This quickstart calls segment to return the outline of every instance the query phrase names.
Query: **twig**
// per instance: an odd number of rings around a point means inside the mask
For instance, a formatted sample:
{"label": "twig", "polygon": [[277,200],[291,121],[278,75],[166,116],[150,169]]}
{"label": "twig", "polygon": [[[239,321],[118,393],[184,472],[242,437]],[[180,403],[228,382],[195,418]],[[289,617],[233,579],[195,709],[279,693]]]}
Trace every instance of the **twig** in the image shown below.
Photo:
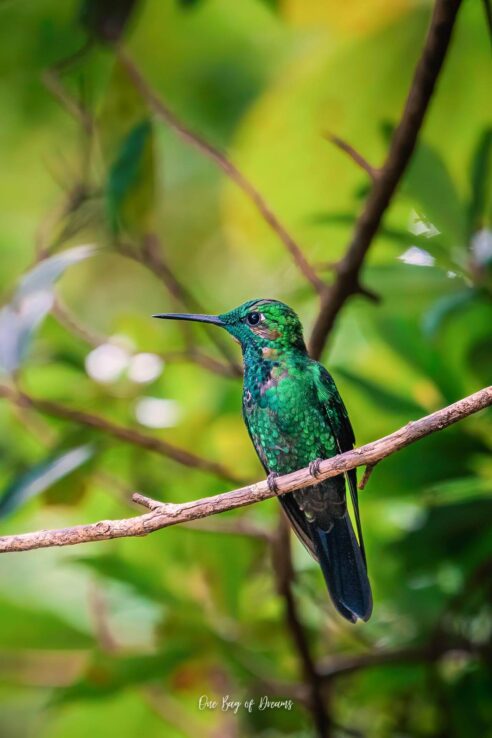
{"label": "twig", "polygon": [[138,430],[117,424],[101,416],[69,407],[53,401],[33,397],[22,392],[17,392],[6,385],[0,385],[0,396],[22,407],[33,408],[44,414],[72,422],[95,430],[118,439],[123,442],[143,448],[169,458],[182,465],[211,473],[234,483],[239,480],[237,475],[220,464],[206,459],[157,437],[145,434]]}
{"label": "twig", "polygon": [[401,119],[394,133],[386,159],[373,183],[363,210],[356,223],[354,232],[345,255],[337,265],[335,281],[321,297],[321,307],[313,328],[310,343],[310,353],[315,359],[320,357],[329,334],[342,307],[351,296],[361,292],[360,273],[364,260],[394,194],[411,158],[447,52],[461,0],[437,0],[424,47],[417,65]]}
{"label": "twig", "polygon": [[483,648],[462,637],[458,638],[450,637],[438,644],[431,638],[426,644],[393,649],[369,651],[365,653],[333,657],[317,666],[319,675],[324,682],[329,682],[337,678],[370,668],[402,663],[420,663],[424,662],[433,663],[439,660],[448,652],[462,651],[479,656],[483,653]]}
{"label": "twig", "polygon": [[320,294],[324,292],[326,286],[306,259],[301,248],[271,209],[263,197],[232,161],[228,159],[226,155],[202,137],[189,129],[163,101],[150,86],[131,57],[120,47],[115,49],[118,59],[127,72],[134,85],[157,117],[177,133],[180,137],[214,162],[243,192],[249,199],[269,226],[277,235],[289,252],[299,270]]}
{"label": "twig", "polygon": [[[57,530],[47,530],[0,538],[0,552],[21,551],[46,547],[70,545],[122,537],[143,536],[166,527],[250,505],[275,496],[266,480],[218,495],[180,504],[159,503],[154,501],[156,508],[149,513],[129,519],[100,521],[96,523]],[[492,387],[487,387],[432,414],[411,422],[393,433],[378,440],[321,462],[319,466],[319,474],[315,477],[311,475],[308,467],[280,477],[277,480],[278,495],[317,484],[321,480],[336,476],[362,465],[372,465],[424,437],[447,427],[472,414],[492,405]],[[131,439],[135,431],[117,426],[118,433],[110,426],[110,433],[125,440]],[[160,440],[144,436],[146,447],[148,442],[161,444]],[[4,393],[4,386],[0,386],[0,395]],[[179,454],[189,454],[179,449]],[[100,419],[96,415],[98,428]]]}
{"label": "twig", "polygon": [[391,664],[404,663],[418,663],[427,659],[429,650],[427,645],[385,650],[370,651],[365,653],[332,657],[324,663],[318,664],[318,672],[323,680],[327,681],[368,668]]}
{"label": "twig", "polygon": [[[125,256],[139,262],[146,267],[159,279],[163,282],[171,296],[188,311],[201,313],[206,312],[200,303],[191,292],[189,288],[179,280],[165,260],[159,247],[159,240],[155,234],[148,234],[143,240],[141,249],[135,250],[124,244],[118,244],[118,250]],[[242,376],[242,370],[236,361],[228,343],[224,342],[218,332],[207,332],[208,337],[222,354],[228,363],[231,375],[238,377]]]}
{"label": "twig", "polygon": [[45,86],[67,111],[72,116],[80,123],[84,131],[87,135],[91,135],[93,131],[93,122],[92,117],[88,111],[84,107],[84,106],[69,94],[64,86],[56,69],[51,68],[44,71],[42,75],[42,80]]}
{"label": "twig", "polygon": [[[241,367],[220,361],[193,346],[189,346],[186,350],[167,352],[155,352],[164,362],[192,362],[206,369],[212,373],[229,378],[237,379]],[[111,341],[111,337],[102,335],[84,323],[57,297],[51,312],[53,316],[68,332],[79,338],[90,346],[95,347]]]}
{"label": "twig", "polygon": [[235,520],[223,519],[215,521],[206,519],[191,521],[188,523],[183,523],[183,526],[195,531],[214,533],[229,535],[236,535],[248,537],[269,543],[272,543],[273,535],[265,526],[261,526],[244,516]]}
{"label": "twig", "polygon": [[[189,346],[185,351],[181,352],[183,358],[199,365],[211,372],[229,378],[236,379],[243,374],[242,367],[235,363],[227,363],[219,361],[193,346]],[[180,352],[174,352],[174,357],[177,361]],[[161,354],[165,360],[167,355]]]}
{"label": "twig", "polygon": [[91,113],[84,107],[82,103],[73,98],[62,83],[61,75],[82,59],[86,57],[93,44],[93,40],[89,38],[73,53],[57,62],[44,71],[42,75],[42,80],[45,86],[62,105],[74,118],[80,122],[86,134],[91,135],[94,127],[94,122]]}
{"label": "twig", "polygon": [[336,135],[329,133],[325,133],[324,137],[345,153],[361,168],[368,174],[372,181],[376,180],[379,174],[379,170],[371,165],[353,146]]}
{"label": "twig", "polygon": [[110,626],[106,601],[104,592],[100,584],[96,580],[89,582],[88,602],[90,614],[92,618],[97,643],[103,652],[110,653],[116,653],[119,649],[119,645],[117,640],[114,635]]}
{"label": "twig", "polygon": [[364,490],[376,465],[376,462],[375,464],[369,465],[366,466],[363,476],[361,480],[358,485],[358,489],[362,491],[363,490]]}
{"label": "twig", "polygon": [[101,334],[84,324],[77,318],[63,301],[57,296],[51,311],[53,316],[63,328],[73,335],[79,338],[90,346],[95,347],[107,342],[109,338]]}

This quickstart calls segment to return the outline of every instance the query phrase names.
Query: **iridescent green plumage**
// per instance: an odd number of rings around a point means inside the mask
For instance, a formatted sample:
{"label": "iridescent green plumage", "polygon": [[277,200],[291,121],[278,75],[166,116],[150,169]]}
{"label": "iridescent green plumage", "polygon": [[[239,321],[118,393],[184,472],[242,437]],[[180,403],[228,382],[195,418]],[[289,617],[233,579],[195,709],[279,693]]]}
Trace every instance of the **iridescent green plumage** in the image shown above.
{"label": "iridescent green plumage", "polygon": [[[328,458],[353,447],[354,436],[346,410],[332,378],[323,366],[309,357],[304,343],[300,321],[292,309],[278,301],[260,299],[250,301],[231,311],[217,317],[174,315],[157,316],[206,321],[222,326],[242,345],[244,364],[243,416],[255,449],[266,471],[270,473],[283,474],[305,467],[320,458]],[[331,478],[316,485],[279,498],[298,536],[311,553],[320,563],[333,601],[340,613],[349,620],[368,619],[372,610],[372,599],[367,575],[358,508],[356,474],[354,470],[347,475],[358,531],[359,543],[355,536],[347,508],[344,476]]]}

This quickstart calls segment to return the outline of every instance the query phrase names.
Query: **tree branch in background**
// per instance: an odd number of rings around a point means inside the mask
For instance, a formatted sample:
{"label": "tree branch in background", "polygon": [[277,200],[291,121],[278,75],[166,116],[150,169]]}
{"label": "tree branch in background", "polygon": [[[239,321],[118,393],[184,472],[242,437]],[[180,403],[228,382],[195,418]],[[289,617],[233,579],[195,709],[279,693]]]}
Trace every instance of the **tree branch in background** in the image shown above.
{"label": "tree branch in background", "polygon": [[[134,249],[122,243],[115,244],[119,253],[140,263],[151,271],[166,287],[168,291],[184,308],[193,312],[205,312],[188,288],[180,282],[164,259],[159,246],[159,240],[156,234],[149,234],[144,238],[140,249]],[[48,242],[48,234],[70,214],[76,211],[78,207],[88,195],[87,188],[78,183],[46,218],[37,234],[36,261],[41,260],[68,235],[66,227],[57,238]],[[95,123],[89,111],[68,94],[60,78],[60,72],[74,61],[85,55],[89,47],[85,47],[80,52],[50,68],[43,75],[43,81],[46,87],[65,108],[82,126],[84,132],[89,140],[94,132]],[[224,376],[236,378],[242,376],[242,368],[236,361],[228,343],[217,333],[207,332],[208,338],[225,358],[227,363],[222,363],[198,350],[189,342],[186,351],[181,353],[181,358],[198,364],[210,371]],[[52,311],[53,315],[68,331],[95,346],[100,344],[92,330],[82,325],[62,304],[57,303]],[[184,326],[185,335],[190,327]]]}
{"label": "tree branch in background", "polygon": [[342,307],[351,296],[361,292],[360,273],[365,258],[393,196],[411,159],[423,121],[431,100],[448,48],[461,0],[437,0],[434,9],[424,48],[417,65],[401,119],[394,133],[385,162],[374,177],[371,190],[355,226],[355,230],[344,257],[336,266],[336,277],[334,283],[321,295],[321,308],[314,325],[310,341],[310,354],[317,359],[321,356],[328,336]]}
{"label": "tree branch in background", "polygon": [[294,576],[294,571],[292,561],[290,537],[290,528],[284,514],[280,514],[277,533],[272,545],[272,552],[273,566],[276,578],[278,594],[283,599],[285,612],[285,622],[296,652],[298,654],[308,692],[308,703],[319,738],[325,738],[330,734],[331,720],[327,704],[326,687],[323,691],[323,683],[311,653],[310,647],[306,632],[299,615],[296,601],[292,587]]}
{"label": "tree branch in background", "polygon": [[371,180],[375,181],[379,174],[379,170],[371,165],[356,149],[347,142],[335,135],[330,133],[326,133],[325,138],[346,154],[361,168],[368,174]]}
{"label": "tree branch in background", "polygon": [[234,473],[220,464],[206,459],[157,437],[145,434],[138,430],[117,424],[101,416],[72,408],[56,402],[30,396],[23,392],[19,392],[6,385],[0,385],[0,396],[21,407],[34,409],[46,415],[75,423],[82,426],[88,427],[124,442],[157,453],[185,466],[202,470],[234,483],[240,481],[239,477]]}
{"label": "tree branch in background", "polygon": [[[135,493],[132,499],[150,509],[149,513],[129,519],[100,521],[96,523],[57,530],[47,530],[0,538],[0,552],[22,551],[46,547],[70,545],[123,537],[143,536],[163,528],[246,506],[276,496],[266,480],[228,492],[180,504],[163,503]],[[305,468],[280,477],[276,481],[279,495],[302,488],[308,487],[362,465],[372,465],[424,437],[447,427],[472,414],[492,405],[492,386],[483,389],[457,402],[418,420],[413,421],[386,437],[321,462],[319,466],[319,474],[315,477]],[[104,431],[127,442],[169,455],[169,445],[157,438],[143,436],[136,431],[111,424],[101,418],[65,408],[53,410],[53,402],[30,399],[31,405],[51,414],[81,422]],[[194,460],[190,465],[225,476],[224,470],[218,471],[217,465],[199,458],[181,449],[171,447],[174,459],[184,463],[188,455]],[[0,395],[9,397],[11,391],[5,392],[5,387],[0,385]]]}
{"label": "tree branch in background", "polygon": [[[161,251],[158,237],[154,234],[149,234],[144,238],[140,248],[135,250],[123,244],[117,244],[118,252],[140,263],[151,271],[163,283],[174,300],[186,310],[199,313],[207,312],[191,292],[188,286],[184,285],[176,276],[164,258]],[[225,341],[219,333],[207,331],[207,335],[226,360],[229,376],[242,377],[242,368],[235,360],[229,343]],[[193,357],[193,352],[189,352],[189,357]]]}
{"label": "tree branch in background", "polygon": [[135,87],[157,117],[172,129],[184,140],[214,162],[243,192],[255,207],[265,221],[283,243],[291,255],[295,264],[303,275],[320,295],[326,289],[326,285],[307,260],[301,248],[275,214],[262,196],[245,176],[227,156],[212,145],[205,139],[188,128],[170,109],[150,86],[133,60],[126,51],[119,47],[114,50],[120,62],[127,72]]}
{"label": "tree branch in background", "polygon": [[[192,362],[215,374],[229,378],[238,379],[239,365],[223,362],[205,353],[193,345],[189,345],[183,350],[164,352],[155,352],[164,362]],[[58,296],[51,311],[53,316],[63,328],[89,345],[94,348],[100,345],[112,341],[111,337],[99,333],[79,320]]]}
{"label": "tree branch in background", "polygon": [[68,93],[59,76],[59,71],[55,68],[49,68],[42,74],[42,80],[45,86],[50,92],[67,111],[73,117],[80,123],[85,133],[89,136],[93,134],[93,120],[91,115],[81,103]]}
{"label": "tree branch in background", "polygon": [[402,648],[369,651],[364,653],[344,656],[332,657],[324,663],[318,664],[318,673],[324,682],[329,682],[339,677],[352,674],[361,670],[394,664],[424,663],[422,662],[435,663],[447,653],[461,651],[472,654],[480,652],[480,648],[465,639],[460,639],[449,639],[441,644],[435,644],[431,641],[421,646],[410,646]]}

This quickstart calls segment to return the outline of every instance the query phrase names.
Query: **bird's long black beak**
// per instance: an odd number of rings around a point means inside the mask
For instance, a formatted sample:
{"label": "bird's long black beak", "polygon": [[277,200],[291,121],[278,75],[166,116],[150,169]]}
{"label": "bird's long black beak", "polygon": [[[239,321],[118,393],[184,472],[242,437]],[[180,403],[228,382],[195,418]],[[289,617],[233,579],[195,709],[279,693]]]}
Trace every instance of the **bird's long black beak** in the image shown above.
{"label": "bird's long black beak", "polygon": [[177,320],[184,320],[196,322],[207,323],[213,324],[219,326],[224,326],[225,324],[218,316],[202,314],[191,314],[165,313],[163,314],[156,314],[151,317],[162,319]]}

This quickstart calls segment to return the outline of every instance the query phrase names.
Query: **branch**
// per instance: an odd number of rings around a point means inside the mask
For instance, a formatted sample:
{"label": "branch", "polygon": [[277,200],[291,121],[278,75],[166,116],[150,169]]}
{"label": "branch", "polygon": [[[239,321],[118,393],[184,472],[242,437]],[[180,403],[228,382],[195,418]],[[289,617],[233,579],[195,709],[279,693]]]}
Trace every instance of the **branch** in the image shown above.
{"label": "branch", "polygon": [[[370,651],[366,653],[351,655],[347,655],[331,658],[325,663],[318,664],[318,670],[320,675],[323,680],[327,681],[368,668],[392,664],[405,663],[418,663],[428,660],[431,655],[431,651],[428,645],[418,646],[401,648],[390,650]],[[437,653],[435,657],[437,659]]]}
{"label": "branch", "polygon": [[390,203],[410,161],[446,55],[461,0],[437,0],[422,54],[417,65],[401,119],[394,133],[385,162],[378,171],[362,212],[358,218],[352,238],[345,255],[336,268],[337,276],[331,287],[322,294],[320,311],[314,325],[310,342],[310,354],[316,359],[320,357],[329,334],[342,307],[351,296],[361,292],[359,276],[365,258]]}
{"label": "branch", "polygon": [[306,259],[301,248],[277,217],[262,196],[232,161],[228,159],[226,155],[190,129],[175,115],[149,85],[131,57],[121,47],[116,49],[117,57],[131,79],[135,87],[157,117],[177,133],[180,137],[215,163],[243,192],[248,198],[268,225],[276,234],[283,243],[291,255],[298,269],[320,294],[324,292],[326,286]]}
{"label": "branch", "polygon": [[273,541],[272,550],[273,566],[276,577],[278,594],[283,598],[286,625],[301,665],[308,694],[308,703],[319,738],[327,738],[330,733],[331,722],[329,711],[326,704],[327,700],[323,690],[322,680],[312,655],[310,645],[298,611],[297,605],[292,586],[294,575],[292,560],[290,540],[290,527],[284,514],[280,515],[276,536]]}
{"label": "branch", "polygon": [[109,337],[102,335],[91,328],[83,324],[72,312],[59,296],[57,296],[51,310],[51,314],[62,327],[71,334],[80,339],[92,347],[97,347],[109,341]]}
{"label": "branch", "polygon": [[367,465],[362,478],[358,485],[358,489],[360,490],[364,490],[373,472],[376,465],[377,464],[373,464],[371,465]]}
{"label": "branch", "polygon": [[330,133],[326,133],[325,138],[346,154],[361,168],[367,173],[372,181],[376,180],[379,174],[379,170],[371,165],[354,147],[347,142],[336,135]]}
{"label": "branch", "polygon": [[184,449],[154,436],[148,435],[136,429],[117,424],[99,415],[76,409],[48,400],[33,397],[22,392],[17,392],[6,385],[0,385],[0,398],[3,397],[20,407],[35,409],[46,415],[69,421],[102,432],[123,442],[143,448],[169,458],[182,465],[211,473],[234,483],[239,482],[239,477],[234,473],[218,463],[210,461]]}
{"label": "branch", "polygon": [[[167,363],[176,362],[192,362],[204,368],[209,372],[229,378],[238,379],[238,372],[242,372],[240,365],[222,362],[191,345],[184,350],[164,352],[154,352]],[[53,316],[63,328],[92,347],[96,347],[104,343],[111,342],[111,338],[96,332],[90,327],[82,323],[62,301],[57,297],[51,312]]]}
{"label": "branch", "polygon": [[268,543],[272,543],[273,535],[265,526],[260,526],[246,516],[242,516],[234,519],[224,519],[213,521],[207,519],[191,521],[182,525],[192,530],[225,535],[242,536],[247,537]]}
{"label": "branch", "polygon": [[[141,249],[134,250],[124,244],[117,244],[118,250],[121,254],[138,262],[151,271],[157,278],[161,280],[174,300],[190,312],[204,313],[206,311],[201,304],[190,291],[189,287],[181,282],[174,273],[163,257],[159,245],[159,238],[154,234],[149,234],[143,238]],[[227,361],[230,375],[237,377],[242,376],[242,367],[235,361],[233,353],[228,342],[224,341],[219,333],[207,331],[207,335]]]}
{"label": "branch", "polygon": [[[151,508],[151,512],[129,519],[100,521],[96,523],[57,530],[47,530],[0,538],[0,552],[22,551],[46,547],[70,545],[123,537],[143,536],[163,528],[246,506],[275,496],[266,480],[228,492],[180,504],[160,503],[138,495],[133,498]],[[276,480],[279,495],[302,488],[308,487],[362,465],[372,465],[424,437],[447,427],[472,414],[492,405],[492,385],[438,411],[406,425],[388,436],[321,462],[319,466],[319,473],[315,478],[310,472],[308,467],[280,477]],[[126,440],[134,431],[116,426],[119,434]],[[143,437],[153,445],[164,443],[158,439]],[[40,401],[44,406],[53,404],[46,401]]]}
{"label": "branch", "polygon": [[93,121],[92,117],[82,104],[69,94],[66,89],[61,80],[57,69],[53,68],[49,68],[43,72],[42,77],[43,84],[75,120],[79,121],[84,131],[87,135],[91,135],[93,131]]}

